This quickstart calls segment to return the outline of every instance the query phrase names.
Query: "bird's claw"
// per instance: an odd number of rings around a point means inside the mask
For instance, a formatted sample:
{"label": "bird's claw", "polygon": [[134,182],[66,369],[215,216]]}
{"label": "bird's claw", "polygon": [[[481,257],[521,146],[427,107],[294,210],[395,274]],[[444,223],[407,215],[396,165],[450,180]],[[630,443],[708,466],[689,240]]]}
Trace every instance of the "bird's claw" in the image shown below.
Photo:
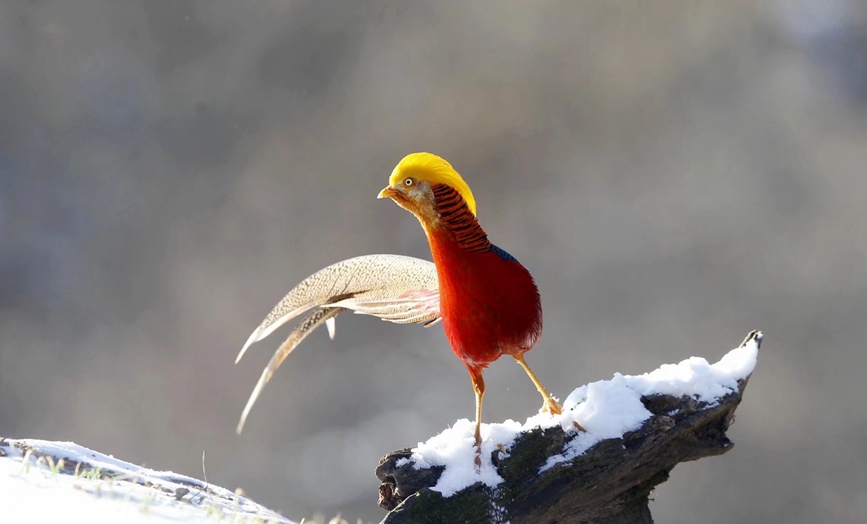
{"label": "bird's claw", "polygon": [[477,424],[475,435],[475,448],[476,452],[474,461],[477,471],[479,471],[481,467],[481,445],[482,441],[480,433],[480,424]]}
{"label": "bird's claw", "polygon": [[[545,398],[542,408],[540,408],[540,413],[545,413],[553,416],[562,414],[563,410],[562,406],[556,401],[552,398]],[[572,421],[573,426],[580,432],[587,432],[577,421]]]}
{"label": "bird's claw", "polygon": [[563,410],[562,406],[556,401],[553,398],[549,397],[544,400],[543,405],[538,412],[547,414],[553,416],[562,414]]}

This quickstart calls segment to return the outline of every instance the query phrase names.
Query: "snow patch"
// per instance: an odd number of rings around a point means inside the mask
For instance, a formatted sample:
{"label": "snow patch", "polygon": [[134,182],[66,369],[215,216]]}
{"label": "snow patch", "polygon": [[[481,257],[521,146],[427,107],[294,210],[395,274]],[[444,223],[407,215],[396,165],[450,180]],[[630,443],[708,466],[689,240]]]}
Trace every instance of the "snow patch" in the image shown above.
{"label": "snow patch", "polygon": [[[167,522],[201,523],[230,522],[242,524],[293,524],[289,520],[233,492],[176,473],[146,469],[68,442],[0,439],[0,522],[63,522],[84,519],[90,524],[114,523],[137,524]],[[65,467],[60,467],[58,459],[63,459]]]}

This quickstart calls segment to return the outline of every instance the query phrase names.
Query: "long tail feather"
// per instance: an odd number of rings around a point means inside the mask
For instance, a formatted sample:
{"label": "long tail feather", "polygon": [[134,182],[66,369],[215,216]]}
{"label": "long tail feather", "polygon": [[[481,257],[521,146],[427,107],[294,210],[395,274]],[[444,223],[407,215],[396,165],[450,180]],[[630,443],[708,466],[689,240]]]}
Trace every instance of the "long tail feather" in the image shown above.
{"label": "long tail feather", "polygon": [[415,310],[422,308],[431,313],[425,321],[439,318],[439,299],[436,269],[433,263],[416,258],[397,255],[368,255],[341,261],[318,271],[298,284],[276,305],[259,326],[250,336],[236,358],[237,364],[252,344],[265,338],[282,325],[312,308],[330,305],[340,306],[374,316],[382,316],[396,310]]}
{"label": "long tail feather", "polygon": [[247,418],[260,393],[282,363],[297,346],[314,330],[322,324],[327,322],[345,310],[344,308],[330,308],[328,309],[317,309],[305,318],[287,338],[274,354],[264,370],[251,395],[243,411],[238,425],[236,429],[237,434],[241,434]]}
{"label": "long tail feather", "polygon": [[334,317],[347,310],[374,316],[396,323],[421,323],[428,326],[440,321],[438,281],[434,264],[420,259],[396,255],[368,255],[338,262],[315,273],[294,287],[273,309],[247,340],[236,358],[237,364],[251,345],[263,339],[285,323],[304,313],[308,314],[277,350],[264,370],[246,405],[236,431],[240,434],[248,415],[264,387],[285,359],[306,336],[322,324],[326,325],[330,338],[334,337]]}

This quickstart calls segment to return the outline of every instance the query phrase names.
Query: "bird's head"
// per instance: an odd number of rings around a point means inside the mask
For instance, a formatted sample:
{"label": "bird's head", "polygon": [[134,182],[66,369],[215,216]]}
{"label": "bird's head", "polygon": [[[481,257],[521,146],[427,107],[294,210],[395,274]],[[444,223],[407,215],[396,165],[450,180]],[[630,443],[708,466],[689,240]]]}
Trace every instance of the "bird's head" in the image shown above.
{"label": "bird's head", "polygon": [[390,198],[403,208],[411,212],[424,224],[433,221],[438,217],[437,204],[433,188],[439,184],[444,184],[456,190],[463,199],[471,213],[476,215],[476,204],[470,188],[457,171],[445,159],[430,153],[421,152],[410,154],[403,158],[394,169],[389,179],[389,185],[379,193],[378,198]]}

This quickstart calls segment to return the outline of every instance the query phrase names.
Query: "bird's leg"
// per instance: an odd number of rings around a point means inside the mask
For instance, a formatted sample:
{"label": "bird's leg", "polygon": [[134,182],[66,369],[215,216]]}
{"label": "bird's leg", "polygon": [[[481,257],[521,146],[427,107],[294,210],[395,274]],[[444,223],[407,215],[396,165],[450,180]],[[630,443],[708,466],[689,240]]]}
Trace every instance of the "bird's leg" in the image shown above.
{"label": "bird's leg", "polygon": [[482,409],[482,403],[485,390],[485,384],[483,379],[481,370],[471,368],[468,366],[475,394],[476,406],[476,423],[474,436],[477,453],[476,452],[475,465],[481,468],[481,436],[480,432]]}
{"label": "bird's leg", "polygon": [[[522,355],[513,356],[519,364],[520,364],[536,387],[543,398],[543,405],[539,413],[547,413],[551,415],[557,415],[562,413],[562,406],[555,400],[551,396],[538,379],[526,363]],[[575,428],[582,432],[586,431],[577,421],[572,421]]]}
{"label": "bird's leg", "polygon": [[540,382],[525,361],[523,355],[518,355],[513,357],[521,366],[527,374],[543,398],[543,405],[540,411],[552,415],[557,415],[562,413],[562,407],[557,401],[553,399],[549,393]]}

